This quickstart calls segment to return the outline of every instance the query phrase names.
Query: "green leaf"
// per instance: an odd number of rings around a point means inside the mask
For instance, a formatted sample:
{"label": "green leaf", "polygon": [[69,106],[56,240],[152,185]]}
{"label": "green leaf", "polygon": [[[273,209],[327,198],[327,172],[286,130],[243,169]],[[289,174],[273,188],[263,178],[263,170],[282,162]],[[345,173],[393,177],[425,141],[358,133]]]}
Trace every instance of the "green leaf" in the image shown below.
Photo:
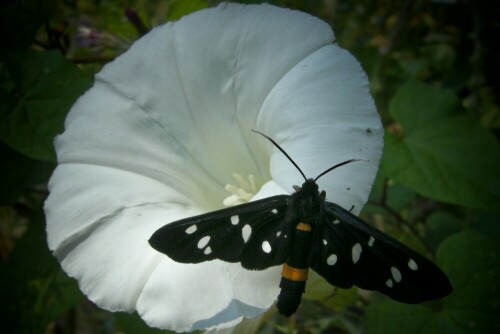
{"label": "green leaf", "polygon": [[175,0],[169,7],[167,18],[168,21],[174,21],[180,19],[181,17],[201,9],[209,7],[209,5],[206,1],[202,0],[193,0],[189,1]]}
{"label": "green leaf", "polygon": [[[374,205],[369,202],[374,202],[378,203],[385,195],[385,201],[386,205],[396,211],[400,211],[406,208],[417,198],[417,194],[413,190],[387,179],[387,176],[382,173],[378,173],[373,185],[370,195],[370,199],[366,206]],[[363,212],[373,212],[373,207],[368,209],[363,209]],[[378,211],[383,213],[387,211],[383,209],[378,209],[374,211]]]}
{"label": "green leaf", "polygon": [[359,298],[358,289],[355,287],[348,289],[343,289],[337,288],[334,294],[332,294],[328,297],[320,301],[326,307],[334,311],[339,312],[343,311],[348,307],[355,305]]}
{"label": "green leaf", "polygon": [[405,334],[478,333],[500,333],[500,291],[497,286],[500,281],[500,247],[497,241],[477,232],[469,230],[456,234],[445,240],[438,250],[437,257],[438,263],[450,278],[454,291],[450,296],[440,300],[418,305],[407,305],[389,301],[371,304],[367,310],[366,327],[368,333],[400,333],[403,327]]}
{"label": "green leaf", "polygon": [[22,1],[2,1],[0,8],[0,38],[3,50],[24,50],[34,42],[34,38],[37,31],[44,22],[48,21],[55,9],[56,5],[53,0],[46,0],[42,1],[36,0],[24,0]]}
{"label": "green leaf", "polygon": [[472,218],[473,224],[469,227],[472,229],[486,235],[495,236],[500,239],[500,228],[499,219],[498,215],[482,213],[476,213]]}
{"label": "green leaf", "polygon": [[0,204],[6,204],[11,205],[17,202],[18,199],[27,186],[34,185],[46,182],[55,167],[54,163],[37,160],[29,158],[19,153],[3,143],[0,142],[0,155],[2,159],[0,162],[0,184],[2,184],[2,189],[0,193]]}
{"label": "green leaf", "polygon": [[[53,138],[63,130],[63,123],[66,115],[73,103],[84,91],[90,87],[91,81],[73,64],[56,52],[46,52],[40,53],[31,52],[12,54],[5,64],[5,69],[8,73],[13,87],[8,90],[4,89],[0,90],[0,97],[2,101],[0,108],[0,139],[13,148],[32,158],[49,161],[56,161],[55,152],[53,146]],[[2,87],[8,87],[5,83]]]}
{"label": "green leaf", "polygon": [[437,249],[438,245],[444,240],[448,237],[462,230],[462,225],[459,218],[447,212],[439,211],[433,213],[426,221],[425,238],[433,249]]}
{"label": "green leaf", "polygon": [[83,298],[83,294],[79,291],[77,281],[69,277],[61,270],[56,270],[48,276],[29,282],[29,286],[36,291],[36,298],[33,303],[32,310],[28,316],[33,320],[38,320],[42,328],[66,313],[71,308],[78,304]]}
{"label": "green leaf", "polygon": [[142,334],[161,334],[174,333],[172,332],[158,329],[147,326],[144,322],[138,315],[137,313],[129,314],[121,312],[119,313],[115,313],[114,316],[117,322],[117,327],[120,328],[122,333],[129,334],[141,333]]}
{"label": "green leaf", "polygon": [[76,281],[62,272],[57,262],[48,249],[46,244],[43,220],[43,215],[40,211],[30,224],[28,230],[16,244],[6,263],[2,263],[0,267],[0,300],[7,300],[9,303],[0,303],[0,313],[8,320],[1,325],[9,333],[43,333],[47,325],[76,304],[82,299],[82,294],[78,289]]}
{"label": "green leaf", "polygon": [[420,82],[410,81],[402,87],[391,100],[389,108],[390,113],[403,129],[402,134],[385,133],[385,149],[381,165],[382,172],[397,182],[433,199],[477,209],[494,212],[500,212],[500,167],[500,147],[497,140],[472,117],[461,110],[459,101],[452,91],[430,87]]}

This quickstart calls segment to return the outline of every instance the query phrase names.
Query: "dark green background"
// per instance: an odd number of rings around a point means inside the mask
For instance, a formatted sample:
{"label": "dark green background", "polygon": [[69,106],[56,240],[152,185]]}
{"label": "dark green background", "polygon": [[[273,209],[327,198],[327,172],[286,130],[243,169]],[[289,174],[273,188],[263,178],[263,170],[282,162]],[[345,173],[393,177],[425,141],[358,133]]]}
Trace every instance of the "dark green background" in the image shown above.
{"label": "dark green background", "polygon": [[[450,277],[455,293],[444,299],[420,305],[402,305],[375,294],[359,296],[356,290],[341,290],[318,301],[304,301],[296,316],[290,320],[274,315],[261,328],[262,333],[441,333],[500,333],[500,221],[500,152],[498,140],[500,125],[498,56],[495,52],[500,31],[498,7],[486,1],[375,1],[311,0],[307,1],[272,1],[275,5],[304,10],[332,24],[340,45],[355,54],[369,75],[372,90],[386,130],[384,155],[370,201],[363,212],[363,217],[437,262]],[[0,2],[0,157],[0,330],[4,333],[155,333],[160,331],[147,328],[137,315],[114,314],[98,309],[79,292],[76,282],[65,275],[47,249],[42,204],[47,194],[46,183],[56,163],[52,140],[63,128],[64,118],[75,99],[91,86],[93,75],[107,62],[111,61],[150,28],[198,9],[214,5],[217,1],[146,1],[8,0]],[[101,39],[76,38],[77,28],[84,24]],[[126,17],[125,8],[131,9],[139,18]]]}

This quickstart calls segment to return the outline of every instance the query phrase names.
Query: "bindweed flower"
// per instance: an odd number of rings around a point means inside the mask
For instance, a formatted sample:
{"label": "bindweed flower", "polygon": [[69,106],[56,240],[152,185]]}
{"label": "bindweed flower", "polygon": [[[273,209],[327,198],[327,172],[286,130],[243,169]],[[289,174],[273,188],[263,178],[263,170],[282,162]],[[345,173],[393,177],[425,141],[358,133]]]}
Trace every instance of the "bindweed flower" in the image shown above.
{"label": "bindweed flower", "polygon": [[256,199],[293,191],[292,186],[304,182],[295,167],[266,140],[250,130],[257,129],[272,137],[288,152],[307,175],[313,177],[332,165],[353,158],[366,159],[332,171],[319,180],[320,187],[326,191],[328,200],[358,212],[366,201],[377,170],[382,148],[382,127],[368,88],[367,78],[356,59],[337,45],[332,31],[327,24],[305,13],[264,5],[223,4],[215,8],[203,10],[154,29],[96,75],[94,86],[77,101],[66,119],[65,130],[55,141],[59,164],[49,182],[50,194],[45,204],[49,246],[67,273],[78,280],[81,290],[100,307],[113,311],[137,311],[150,326],[181,331],[234,326],[245,317],[255,317],[273,305],[279,291],[280,267],[257,272],[245,270],[237,263],[227,263],[217,260],[194,265],[177,263],[148,246],[148,239],[161,226],[180,219]]}

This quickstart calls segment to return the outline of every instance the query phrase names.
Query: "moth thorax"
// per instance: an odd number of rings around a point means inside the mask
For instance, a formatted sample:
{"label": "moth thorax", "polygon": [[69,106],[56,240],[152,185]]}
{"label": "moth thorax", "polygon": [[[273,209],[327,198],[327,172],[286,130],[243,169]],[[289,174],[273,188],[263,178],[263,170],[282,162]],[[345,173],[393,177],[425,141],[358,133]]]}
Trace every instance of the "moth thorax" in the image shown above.
{"label": "moth thorax", "polygon": [[296,210],[297,218],[302,219],[307,221],[313,215],[319,211],[322,201],[323,201],[320,195],[318,185],[311,179],[309,179],[305,182],[304,182],[300,190],[293,194],[293,206]]}

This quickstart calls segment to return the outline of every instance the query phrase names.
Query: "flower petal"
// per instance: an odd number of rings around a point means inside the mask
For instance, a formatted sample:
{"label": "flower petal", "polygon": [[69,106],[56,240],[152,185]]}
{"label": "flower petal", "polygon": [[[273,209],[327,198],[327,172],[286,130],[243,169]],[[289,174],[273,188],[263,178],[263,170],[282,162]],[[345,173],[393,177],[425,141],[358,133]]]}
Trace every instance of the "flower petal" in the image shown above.
{"label": "flower petal", "polygon": [[[324,45],[331,43],[334,37],[330,27],[323,22],[304,13],[283,9],[268,5],[250,6],[223,4],[216,8],[204,10],[188,16],[178,22],[157,28],[133,45],[130,50],[104,69],[97,77],[97,82],[109,87],[123,98],[131,101],[141,112],[145,113],[173,138],[179,149],[192,157],[218,181],[225,184],[232,180],[226,178],[236,170],[245,176],[260,169],[261,163],[256,165],[252,158],[253,148],[248,148],[245,138],[256,136],[249,129],[254,125],[260,106],[271,89],[297,62]],[[155,52],[143,52],[154,44]],[[219,133],[218,128],[224,128],[224,133]],[[267,171],[260,170],[261,174],[267,175]],[[222,169],[219,161],[225,161]],[[246,165],[246,170],[237,170]]]}
{"label": "flower petal", "polygon": [[252,197],[251,201],[255,201],[261,199],[273,196],[285,194],[289,194],[293,191],[291,187],[288,191],[284,189],[277,183],[273,180],[270,180],[263,185],[256,195]]}
{"label": "flower petal", "polygon": [[[202,213],[197,209],[174,202],[165,187],[148,178],[135,174],[98,166],[77,166],[60,165],[53,176],[51,182],[61,182],[62,186],[55,187],[46,203],[47,222],[68,219],[65,224],[48,224],[47,229],[49,246],[66,272],[79,279],[80,287],[90,299],[101,307],[113,311],[132,311],[136,309],[150,325],[162,328],[167,327],[182,331],[236,324],[244,317],[254,317],[265,311],[274,301],[279,291],[280,268],[274,268],[264,271],[246,271],[238,264],[229,264],[219,261],[194,265],[178,264],[152,249],[147,242],[152,233],[169,221]],[[136,198],[126,191],[129,187],[139,192]],[[82,203],[88,204],[96,209],[85,211]],[[61,236],[67,235],[69,230],[74,232],[71,236],[62,240]],[[112,191],[116,191],[115,196],[106,196]],[[253,304],[247,304],[241,301],[250,300]],[[117,208],[113,213],[107,208]],[[98,182],[102,177],[107,182]],[[87,181],[94,186],[88,188]],[[99,180],[92,180],[98,174]],[[179,305],[185,305],[189,312]],[[138,199],[144,202],[134,203]],[[237,285],[230,282],[242,282]]]}
{"label": "flower petal", "polygon": [[[194,265],[187,265],[175,263],[163,256],[162,262],[152,274],[142,293],[137,306],[138,311],[146,322],[153,326],[161,328],[174,328],[179,331],[189,331],[206,328],[223,328],[236,325],[245,317],[255,317],[267,310],[274,301],[279,291],[279,284],[281,267],[263,271],[248,271],[243,269],[238,265],[216,261]],[[228,278],[232,278],[235,282],[228,285]],[[253,304],[245,304],[244,300],[251,300]],[[252,282],[249,290],[248,281]],[[184,286],[183,291],[178,290]]]}
{"label": "flower petal", "polygon": [[[364,159],[368,161],[355,162],[337,169],[322,177],[318,182],[327,193],[327,199],[348,208],[355,206],[355,213],[359,211],[366,201],[376,174],[383,146],[383,129],[372,98],[369,93],[368,81],[358,62],[346,51],[335,45],[330,45],[322,48],[301,61],[275,86],[264,103],[257,124],[258,128],[274,137],[309,177],[315,177],[328,168],[338,163],[351,159]],[[271,156],[271,175],[276,182],[286,189],[303,179],[291,163],[276,149]]]}

